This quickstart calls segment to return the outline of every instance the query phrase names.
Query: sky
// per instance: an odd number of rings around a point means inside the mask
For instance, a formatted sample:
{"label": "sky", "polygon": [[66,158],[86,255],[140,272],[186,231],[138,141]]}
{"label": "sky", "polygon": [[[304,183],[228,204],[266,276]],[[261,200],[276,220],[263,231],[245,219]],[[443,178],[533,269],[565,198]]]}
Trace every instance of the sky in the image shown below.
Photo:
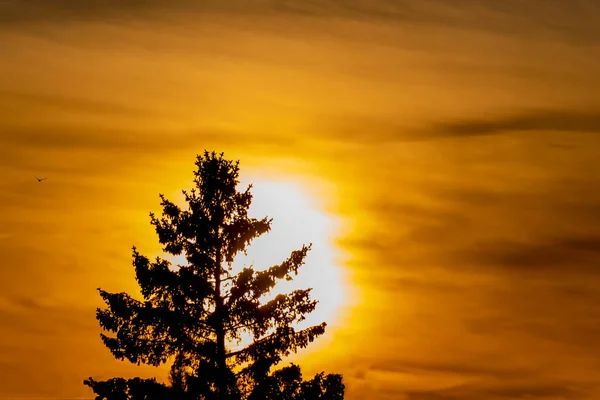
{"label": "sky", "polygon": [[[322,211],[344,221],[333,240],[340,268],[348,277],[349,305],[325,345],[302,361],[305,370],[343,373],[349,399],[406,400],[597,399],[600,394],[600,163],[600,5],[596,0],[285,0],[221,0],[164,2],[156,0],[0,0],[0,399],[92,398],[83,378],[155,373],[114,360],[101,343],[93,309],[100,304],[96,287],[116,291],[135,288],[129,249],[135,244],[151,253],[157,246],[147,212],[159,210],[158,193],[174,194],[189,185],[195,155],[209,148],[241,161],[242,175],[249,180],[281,179],[302,186],[321,202]],[[33,175],[49,177],[39,185]]]}

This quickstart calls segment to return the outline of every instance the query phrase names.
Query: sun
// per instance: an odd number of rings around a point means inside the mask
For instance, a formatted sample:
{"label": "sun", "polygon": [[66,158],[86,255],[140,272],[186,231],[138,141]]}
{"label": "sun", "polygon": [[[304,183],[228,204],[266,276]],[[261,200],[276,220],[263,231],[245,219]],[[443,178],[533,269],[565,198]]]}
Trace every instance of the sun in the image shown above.
{"label": "sun", "polygon": [[[259,218],[268,217],[272,218],[271,231],[255,239],[247,249],[246,254],[239,254],[234,261],[232,266],[235,272],[246,266],[251,266],[257,271],[263,270],[280,263],[289,257],[292,251],[300,249],[304,245],[312,244],[312,248],[309,252],[302,267],[292,281],[281,280],[263,301],[267,301],[278,294],[291,292],[292,290],[311,288],[311,297],[318,301],[317,308],[295,327],[299,329],[326,322],[328,326],[325,336],[330,337],[332,332],[342,321],[343,308],[347,301],[347,284],[340,261],[343,257],[335,245],[335,240],[340,224],[335,216],[325,211],[317,196],[311,195],[311,191],[301,183],[287,179],[254,179],[250,177],[241,181],[237,190],[244,191],[251,183],[253,199],[249,212],[250,217]],[[247,334],[242,334],[241,342],[228,344],[232,350],[244,347],[253,339]],[[177,257],[165,256],[175,265],[183,265],[187,263],[183,254]],[[322,338],[317,342],[328,342]],[[310,346],[313,350],[319,346]]]}
{"label": "sun", "polygon": [[247,255],[240,255],[235,262],[239,264],[252,265],[258,271],[283,262],[293,250],[301,249],[302,245],[312,243],[312,248],[298,274],[292,281],[281,281],[270,294],[269,298],[281,293],[287,293],[295,289],[312,288],[311,296],[319,302],[316,308],[299,327],[309,326],[325,322],[331,327],[335,326],[344,303],[345,291],[343,272],[339,265],[339,255],[334,244],[334,240],[339,224],[334,216],[324,212],[320,206],[317,198],[311,196],[301,185],[283,180],[253,180],[252,185],[253,202],[249,211],[250,216],[258,218],[268,216],[273,219],[271,231],[255,240],[248,249]]}

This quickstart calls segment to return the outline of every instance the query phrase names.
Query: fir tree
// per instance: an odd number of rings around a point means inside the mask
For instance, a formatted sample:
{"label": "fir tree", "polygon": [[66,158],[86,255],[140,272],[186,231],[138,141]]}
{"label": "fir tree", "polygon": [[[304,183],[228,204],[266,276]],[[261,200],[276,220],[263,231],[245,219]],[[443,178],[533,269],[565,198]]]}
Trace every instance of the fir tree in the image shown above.
{"label": "fir tree", "polygon": [[[99,381],[89,378],[83,382],[97,394],[96,400],[275,400],[344,399],[344,386],[340,375],[322,373],[307,381],[303,380],[300,368],[293,364],[277,370],[275,366],[286,356],[306,346],[325,331],[326,323],[299,330],[294,328],[318,303],[310,297],[310,288],[276,296],[271,301],[261,301],[281,279],[291,280],[303,264],[311,245],[292,252],[288,259],[263,271],[256,271],[251,266],[236,272],[232,267],[235,256],[244,252],[252,240],[270,230],[271,218],[251,219],[247,213],[252,200],[251,185],[243,192],[238,191],[239,163],[224,159],[222,154],[205,152],[197,157],[193,189],[183,192],[188,209],[183,209],[161,195],[162,217],[150,213],[150,217],[164,251],[174,256],[184,255],[188,263],[176,266],[161,258],[151,261],[133,248],[133,264],[143,300],[138,300],[125,293],[99,292],[107,307],[97,310],[96,317],[104,331],[100,337],[116,359],[155,366],[171,363],[168,384],[155,379],[121,378]],[[251,344],[233,351],[228,344],[238,341],[244,332],[252,337]]]}

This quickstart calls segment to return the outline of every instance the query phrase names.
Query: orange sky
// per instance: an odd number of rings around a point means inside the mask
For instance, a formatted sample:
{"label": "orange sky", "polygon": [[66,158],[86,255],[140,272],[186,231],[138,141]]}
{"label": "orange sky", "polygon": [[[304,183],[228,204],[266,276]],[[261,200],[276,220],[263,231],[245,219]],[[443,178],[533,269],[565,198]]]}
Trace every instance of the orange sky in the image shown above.
{"label": "orange sky", "polygon": [[[171,194],[188,187],[195,155],[206,148],[242,160],[242,174],[251,179],[270,179],[271,174],[313,187],[323,209],[346,222],[336,236],[335,247],[344,257],[336,261],[362,295],[344,325],[329,332],[329,345],[304,359],[305,369],[344,373],[348,399],[399,400],[599,399],[600,393],[600,271],[600,91],[600,3],[593,0],[457,0],[173,1],[143,0],[8,0],[0,4],[0,398],[92,398],[82,381],[89,376],[131,374],[138,370],[113,359],[100,341],[93,310],[98,304],[97,286],[117,292],[134,286],[129,249],[135,244],[154,252],[156,244],[147,213],[158,210],[158,193]],[[32,174],[49,176],[39,185]]]}

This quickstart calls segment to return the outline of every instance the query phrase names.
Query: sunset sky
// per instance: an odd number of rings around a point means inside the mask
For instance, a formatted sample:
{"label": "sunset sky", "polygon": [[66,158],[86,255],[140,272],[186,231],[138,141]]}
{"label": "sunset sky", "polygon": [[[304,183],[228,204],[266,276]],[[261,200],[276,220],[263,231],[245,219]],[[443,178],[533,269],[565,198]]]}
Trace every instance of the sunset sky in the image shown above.
{"label": "sunset sky", "polygon": [[[600,387],[600,1],[591,0],[0,0],[0,399],[92,399],[94,394],[81,381],[88,377],[159,375],[157,371],[115,361],[101,342],[93,311],[101,303],[96,288],[112,291],[136,290],[130,250],[134,244],[147,256],[159,250],[147,213],[159,211],[159,192],[176,199],[180,190],[190,188],[194,156],[207,148],[240,160],[243,181],[256,183],[258,210],[287,221],[264,238],[265,252],[281,260],[280,250],[310,241],[322,247],[301,284],[317,286],[331,326],[317,349],[298,356],[307,374],[323,370],[344,374],[348,400],[408,400],[599,399]],[[339,308],[327,295],[345,296]],[[34,175],[48,179],[38,184]]]}

